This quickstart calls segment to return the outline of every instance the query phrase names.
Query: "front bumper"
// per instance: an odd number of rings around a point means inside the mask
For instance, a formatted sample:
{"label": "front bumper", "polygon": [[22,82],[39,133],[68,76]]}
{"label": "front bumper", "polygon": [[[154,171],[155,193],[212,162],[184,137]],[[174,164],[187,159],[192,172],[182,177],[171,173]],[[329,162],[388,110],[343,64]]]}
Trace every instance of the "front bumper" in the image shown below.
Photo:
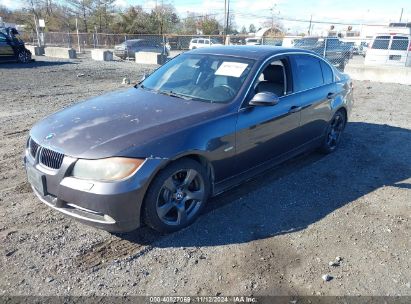
{"label": "front bumper", "polygon": [[130,52],[130,55],[129,52],[127,50],[115,49],[114,51],[114,55],[120,58],[124,59],[128,57],[131,58],[129,57],[134,57],[134,53]]}
{"label": "front bumper", "polygon": [[[27,149],[24,159],[26,171],[30,170],[30,176],[29,181],[34,192],[41,201],[50,207],[89,225],[112,232],[124,232],[131,231],[141,226],[140,213],[145,193],[152,178],[160,166],[163,160],[159,159],[147,159],[137,172],[132,176],[124,180],[116,182],[104,182],[83,180],[72,177],[70,173],[77,159],[65,155],[60,169],[57,170],[46,167],[33,158]],[[33,183],[33,175],[44,181],[39,183]],[[43,187],[38,185],[43,183]]]}

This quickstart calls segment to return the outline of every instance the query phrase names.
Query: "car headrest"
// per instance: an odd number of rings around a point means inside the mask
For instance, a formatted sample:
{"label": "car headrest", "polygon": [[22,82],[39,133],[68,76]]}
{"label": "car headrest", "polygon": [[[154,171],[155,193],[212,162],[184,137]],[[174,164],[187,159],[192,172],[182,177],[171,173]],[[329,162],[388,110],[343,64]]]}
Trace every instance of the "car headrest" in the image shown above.
{"label": "car headrest", "polygon": [[283,66],[279,65],[268,65],[263,72],[264,78],[267,81],[276,83],[280,84],[284,84],[284,71]]}

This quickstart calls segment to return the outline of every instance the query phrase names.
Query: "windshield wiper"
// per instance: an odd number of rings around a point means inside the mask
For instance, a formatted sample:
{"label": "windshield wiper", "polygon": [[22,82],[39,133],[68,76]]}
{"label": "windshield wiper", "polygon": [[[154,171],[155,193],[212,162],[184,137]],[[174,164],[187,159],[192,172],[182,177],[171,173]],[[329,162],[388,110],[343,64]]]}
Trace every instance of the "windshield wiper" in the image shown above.
{"label": "windshield wiper", "polygon": [[170,90],[171,91],[157,91],[158,93],[169,96],[183,99],[188,100],[192,100],[193,98],[189,96],[179,93],[174,92]]}
{"label": "windshield wiper", "polygon": [[135,88],[140,88],[145,90],[150,91],[157,93],[158,91],[155,90],[147,87],[140,83],[139,83],[135,85]]}

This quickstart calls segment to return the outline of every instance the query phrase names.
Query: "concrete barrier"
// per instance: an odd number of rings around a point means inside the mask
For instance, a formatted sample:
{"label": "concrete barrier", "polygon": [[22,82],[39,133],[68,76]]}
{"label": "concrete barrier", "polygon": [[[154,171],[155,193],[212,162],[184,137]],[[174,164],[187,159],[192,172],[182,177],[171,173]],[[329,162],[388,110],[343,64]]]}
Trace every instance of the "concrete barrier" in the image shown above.
{"label": "concrete barrier", "polygon": [[113,59],[113,52],[109,51],[110,50],[98,49],[93,49],[91,52],[91,56],[93,60],[102,61],[112,61]]}
{"label": "concrete barrier", "polygon": [[359,80],[367,80],[379,82],[390,83],[396,83],[408,85],[411,85],[411,67],[387,66],[374,66],[359,64],[348,64],[345,68],[344,72],[348,74],[352,79]]}
{"label": "concrete barrier", "polygon": [[75,50],[71,48],[53,47],[46,47],[45,50],[45,56],[52,57],[69,59],[73,59],[76,58],[76,52]]}
{"label": "concrete barrier", "polygon": [[42,47],[31,45],[25,45],[26,48],[30,51],[32,55],[39,56],[44,55],[44,47]]}
{"label": "concrete barrier", "polygon": [[135,55],[135,61],[136,63],[145,64],[161,64],[165,63],[167,56],[165,55],[153,52],[136,52]]}

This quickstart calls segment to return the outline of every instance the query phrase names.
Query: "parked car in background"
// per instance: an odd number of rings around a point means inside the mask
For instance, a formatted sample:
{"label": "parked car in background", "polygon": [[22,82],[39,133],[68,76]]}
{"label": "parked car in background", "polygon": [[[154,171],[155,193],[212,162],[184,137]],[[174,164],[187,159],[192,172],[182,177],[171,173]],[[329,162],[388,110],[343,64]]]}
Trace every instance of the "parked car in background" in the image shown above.
{"label": "parked car in background", "polygon": [[343,42],[349,49],[350,47],[352,51],[352,55],[358,55],[359,53],[359,48],[355,42],[351,42],[351,41],[349,42]]}
{"label": "parked car in background", "polygon": [[338,71],[319,55],[309,51],[271,46],[225,46],[210,48],[199,48],[179,55],[156,70],[138,85],[125,91],[112,92],[72,106],[46,117],[31,128],[27,143],[24,160],[29,182],[38,198],[52,208],[88,224],[111,231],[129,231],[139,227],[144,223],[161,232],[172,232],[188,226],[200,215],[209,197],[222,192],[288,159],[307,151],[318,148],[325,153],[331,153],[337,149],[353,103],[352,83],[349,76]]}
{"label": "parked car in background", "polygon": [[305,37],[305,38],[301,38],[297,40],[294,44],[294,47],[308,50],[315,47],[317,45],[319,37]]}
{"label": "parked car in background", "polygon": [[114,55],[122,59],[131,58],[135,58],[135,52],[153,52],[161,54],[166,54],[164,55],[169,56],[169,51],[170,46],[166,44],[161,43],[155,40],[143,39],[130,39],[132,40],[127,40],[121,44],[115,45],[114,50]]}
{"label": "parked car in background", "polygon": [[362,41],[361,43],[360,41],[359,51],[359,55],[363,55],[361,56],[365,57],[367,52],[368,44],[367,42]]}
{"label": "parked car in background", "polygon": [[246,38],[245,40],[245,44],[248,45],[261,45],[262,43],[262,39],[260,38]]}
{"label": "parked car in background", "polygon": [[295,43],[299,40],[299,38],[291,37],[284,37],[282,40],[281,46],[286,47],[294,47]]}
{"label": "parked car in background", "polygon": [[2,27],[4,28],[0,28],[0,61],[15,61],[19,62],[26,63],[31,61],[31,51],[27,50],[23,41],[19,36],[19,34],[17,30],[13,28],[6,28]]}
{"label": "parked car in background", "polygon": [[199,48],[209,47],[214,46],[221,46],[223,45],[221,42],[214,38],[193,38],[195,39],[191,39],[189,45],[189,49],[191,50]]}
{"label": "parked car in background", "polygon": [[337,38],[331,37],[324,38],[310,37],[299,39],[294,45],[294,47],[298,48],[312,51],[324,57],[330,61],[333,65],[337,67],[342,71],[344,70],[345,66],[348,62],[353,56],[353,50],[352,46],[348,45],[341,41]]}
{"label": "parked car in background", "polygon": [[411,36],[409,27],[404,29],[402,34],[399,29],[392,28],[386,33],[376,35],[368,48],[365,57],[364,64],[371,65],[388,65],[411,66]]}

